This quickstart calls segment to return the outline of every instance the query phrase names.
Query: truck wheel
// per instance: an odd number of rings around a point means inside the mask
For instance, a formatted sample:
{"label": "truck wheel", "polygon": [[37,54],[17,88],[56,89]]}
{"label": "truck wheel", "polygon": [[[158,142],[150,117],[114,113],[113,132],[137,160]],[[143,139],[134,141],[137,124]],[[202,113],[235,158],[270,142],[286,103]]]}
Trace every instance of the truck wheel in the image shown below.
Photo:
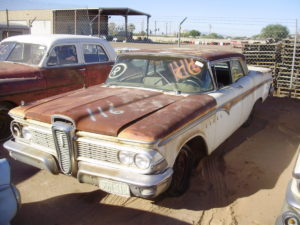
{"label": "truck wheel", "polygon": [[174,172],[173,174],[171,183],[167,193],[170,196],[176,197],[182,195],[187,189],[189,185],[189,182],[193,166],[193,161],[192,152],[188,146],[184,145],[180,151],[178,156],[173,167]]}
{"label": "truck wheel", "polygon": [[7,140],[11,135],[10,127],[10,123],[12,120],[12,118],[8,115],[8,111],[14,107],[14,105],[13,104],[4,102],[5,103],[0,103],[0,140],[1,142]]}

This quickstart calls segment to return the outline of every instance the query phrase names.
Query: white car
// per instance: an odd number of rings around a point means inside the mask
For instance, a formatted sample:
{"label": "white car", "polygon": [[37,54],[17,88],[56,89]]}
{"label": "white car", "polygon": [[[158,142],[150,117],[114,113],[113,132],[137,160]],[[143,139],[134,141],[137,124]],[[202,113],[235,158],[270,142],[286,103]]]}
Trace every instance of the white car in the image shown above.
{"label": "white car", "polygon": [[195,50],[178,50],[142,50],[120,54],[105,84],[47,99],[25,106],[13,109],[10,114],[14,120],[10,126],[15,138],[3,144],[13,158],[54,173],[62,173],[76,177],[80,182],[93,184],[105,191],[125,196],[137,196],[145,198],[153,198],[166,191],[171,195],[179,196],[187,190],[192,169],[206,156],[210,154],[226,139],[243,124],[247,125],[251,122],[255,106],[265,100],[272,89],[272,79],[270,70],[252,67],[248,69],[243,54],[231,52],[199,52]]}
{"label": "white car", "polygon": [[293,176],[289,183],[287,187],[286,196],[284,204],[281,215],[277,218],[276,225],[299,225],[300,223],[300,153],[300,147],[299,145],[297,159],[293,172]]}

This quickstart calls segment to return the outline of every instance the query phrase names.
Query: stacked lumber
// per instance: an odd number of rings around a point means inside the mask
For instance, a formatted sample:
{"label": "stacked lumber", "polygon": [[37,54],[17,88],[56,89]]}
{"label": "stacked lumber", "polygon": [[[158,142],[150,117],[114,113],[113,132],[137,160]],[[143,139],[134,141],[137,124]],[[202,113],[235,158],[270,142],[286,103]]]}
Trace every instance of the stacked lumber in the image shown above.
{"label": "stacked lumber", "polygon": [[294,66],[293,77],[292,74],[293,55],[294,49],[294,40],[292,39],[287,39],[282,41],[282,47],[281,55],[282,61],[278,65],[277,90],[277,94],[280,96],[288,96],[294,98],[299,98],[300,100],[300,40],[298,40],[296,44],[296,48]]}

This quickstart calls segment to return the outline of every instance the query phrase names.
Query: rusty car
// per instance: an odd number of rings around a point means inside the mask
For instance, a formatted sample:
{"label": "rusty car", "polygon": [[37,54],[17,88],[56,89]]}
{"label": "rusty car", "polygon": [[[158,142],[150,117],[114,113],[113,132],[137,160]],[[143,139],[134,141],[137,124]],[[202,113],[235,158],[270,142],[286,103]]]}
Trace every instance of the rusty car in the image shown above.
{"label": "rusty car", "polygon": [[135,196],[150,199],[166,192],[169,196],[179,196],[188,189],[191,172],[204,157],[209,155],[226,139],[241,126],[250,124],[256,105],[264,101],[272,88],[272,77],[269,69],[254,67],[247,67],[244,56],[240,53],[212,51],[205,52],[193,49],[170,49],[166,50],[138,50],[121,53],[104,84],[60,95],[15,108],[9,113],[14,120],[11,124],[13,138],[3,144],[13,158],[36,167],[47,170],[54,174],[62,173],[77,178],[79,182],[92,184],[107,192],[123,196]]}
{"label": "rusty car", "polygon": [[7,112],[12,108],[24,102],[32,101],[65,92],[102,83],[105,81],[115,61],[116,55],[113,49],[107,41],[94,37],[74,35],[20,35],[4,39],[0,44],[0,140],[9,136],[10,132],[10,118]]}

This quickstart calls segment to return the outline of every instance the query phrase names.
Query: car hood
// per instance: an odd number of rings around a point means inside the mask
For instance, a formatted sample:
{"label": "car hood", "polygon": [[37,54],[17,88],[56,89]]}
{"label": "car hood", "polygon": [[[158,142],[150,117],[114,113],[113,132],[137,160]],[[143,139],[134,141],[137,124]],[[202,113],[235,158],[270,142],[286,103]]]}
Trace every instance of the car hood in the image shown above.
{"label": "car hood", "polygon": [[11,115],[17,115],[47,123],[51,123],[51,116],[56,115],[69,118],[74,121],[77,130],[118,137],[146,141],[154,141],[164,137],[197,118],[214,109],[216,102],[214,98],[206,94],[183,96],[165,94],[161,92],[130,88],[120,88],[104,87],[100,85],[67,93],[41,100],[29,105],[16,108],[11,111]]}
{"label": "car hood", "polygon": [[27,65],[14,63],[8,62],[0,62],[0,79],[22,78],[25,77],[27,78],[36,76],[35,72],[38,72],[40,68]]}

